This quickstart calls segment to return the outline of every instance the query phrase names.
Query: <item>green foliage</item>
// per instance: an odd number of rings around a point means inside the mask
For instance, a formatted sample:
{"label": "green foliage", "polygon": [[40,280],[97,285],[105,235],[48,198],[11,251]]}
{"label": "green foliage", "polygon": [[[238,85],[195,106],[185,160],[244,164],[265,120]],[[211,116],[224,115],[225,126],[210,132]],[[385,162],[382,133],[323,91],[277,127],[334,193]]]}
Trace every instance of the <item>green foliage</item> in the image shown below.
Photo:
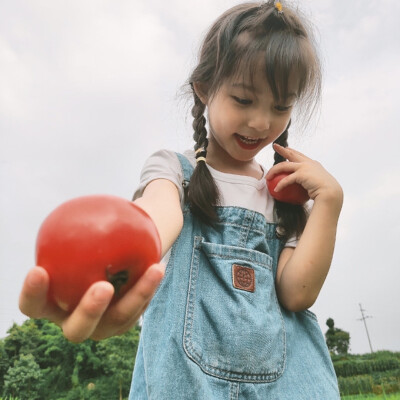
{"label": "green foliage", "polygon": [[65,400],[87,399],[106,400],[122,398],[127,396],[140,334],[140,328],[136,327],[123,335],[98,342],[88,340],[79,344],[72,343],[65,339],[60,329],[56,325],[45,320],[31,320],[26,321],[20,326],[14,324],[10,329],[6,338],[0,340],[0,386],[0,396],[12,396],[22,400],[28,399]]}
{"label": "green foliage", "polygon": [[348,377],[358,375],[366,374],[370,374],[373,372],[388,371],[400,368],[400,363],[398,359],[393,358],[389,358],[385,360],[356,360],[344,361],[335,363],[334,367],[336,372],[337,376]]}
{"label": "green foliage", "polygon": [[8,369],[4,377],[4,396],[14,396],[18,395],[21,400],[36,400],[40,398],[40,394],[39,383],[42,376],[42,373],[38,365],[35,361],[33,355],[28,354],[28,355],[21,354],[19,358],[15,361],[13,366]]}
{"label": "green foliage", "polygon": [[4,341],[0,340],[0,395],[3,391],[4,387],[4,379],[1,379],[6,373],[9,367],[10,363],[10,361],[7,354],[5,350]]}
{"label": "green foliage", "polygon": [[338,377],[338,381],[341,394],[351,395],[356,394],[362,394],[371,393],[373,388],[373,381],[371,375],[359,375],[359,376],[343,378],[344,377]]}
{"label": "green foliage", "polygon": [[341,396],[341,399],[346,400],[367,400],[365,399],[373,400],[371,399],[378,400],[400,400],[400,393],[396,393],[394,394],[378,395],[372,394],[352,395],[345,396]]}
{"label": "green foliage", "polygon": [[138,343],[140,331],[138,330],[132,330],[123,337],[118,336],[109,338],[98,344],[97,348],[98,354],[104,363],[104,370],[107,376],[113,377],[112,381],[114,388],[117,383],[118,390],[121,398],[128,395],[128,391],[123,388],[129,388],[130,383],[137,350],[137,347],[132,347],[130,343]]}
{"label": "green foliage", "polygon": [[337,356],[332,356],[334,366],[338,379],[340,391],[342,395],[350,395],[371,393],[377,394],[382,394],[395,393],[400,391],[400,353],[396,353],[385,351],[381,351],[373,354]]}
{"label": "green foliage", "polygon": [[334,320],[330,317],[326,322],[326,324],[329,328],[325,334],[327,346],[331,353],[339,355],[346,354],[348,353],[350,342],[350,335],[349,333],[338,328],[334,328]]}
{"label": "green foliage", "polygon": [[20,326],[14,323],[12,327],[8,331],[7,340],[4,341],[4,349],[7,354],[9,361],[11,365],[19,358],[20,354],[31,354],[35,357],[38,346],[40,342],[40,338],[41,334],[34,320],[27,320]]}

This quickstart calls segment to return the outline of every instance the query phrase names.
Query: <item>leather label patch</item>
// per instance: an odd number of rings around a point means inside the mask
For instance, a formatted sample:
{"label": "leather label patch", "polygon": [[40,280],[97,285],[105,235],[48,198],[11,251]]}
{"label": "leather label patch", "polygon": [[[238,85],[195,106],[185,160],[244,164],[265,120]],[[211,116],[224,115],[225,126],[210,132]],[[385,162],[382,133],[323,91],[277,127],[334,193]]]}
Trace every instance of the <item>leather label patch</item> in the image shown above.
{"label": "leather label patch", "polygon": [[255,273],[254,269],[247,267],[241,266],[233,263],[232,268],[232,274],[233,286],[238,289],[253,292],[255,291]]}

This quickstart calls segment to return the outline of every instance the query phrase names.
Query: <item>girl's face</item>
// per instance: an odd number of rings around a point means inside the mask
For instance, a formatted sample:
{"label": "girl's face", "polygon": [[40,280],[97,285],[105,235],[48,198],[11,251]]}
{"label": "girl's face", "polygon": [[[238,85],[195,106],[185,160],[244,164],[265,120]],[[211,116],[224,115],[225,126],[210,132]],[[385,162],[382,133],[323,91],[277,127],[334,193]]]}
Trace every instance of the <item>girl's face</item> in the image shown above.
{"label": "girl's face", "polygon": [[221,163],[240,164],[251,162],[260,150],[277,139],[285,130],[289,122],[294,104],[297,98],[296,85],[289,85],[289,96],[286,101],[276,102],[263,74],[258,73],[254,80],[233,79],[227,80],[220,88],[215,95],[206,100],[208,111],[210,130],[207,160],[211,165],[221,165]]}

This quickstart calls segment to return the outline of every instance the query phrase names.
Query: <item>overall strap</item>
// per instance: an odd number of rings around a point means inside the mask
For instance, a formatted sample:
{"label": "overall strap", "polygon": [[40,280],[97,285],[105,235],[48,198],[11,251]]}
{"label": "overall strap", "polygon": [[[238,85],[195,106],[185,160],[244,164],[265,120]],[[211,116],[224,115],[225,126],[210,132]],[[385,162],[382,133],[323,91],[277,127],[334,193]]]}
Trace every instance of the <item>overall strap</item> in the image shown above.
{"label": "overall strap", "polygon": [[190,179],[194,169],[193,167],[187,158],[183,155],[179,153],[176,153],[177,156],[180,162],[183,174],[183,180],[182,185],[185,189],[188,186]]}
{"label": "overall strap", "polygon": [[[176,154],[181,165],[183,176],[182,186],[184,190],[185,194],[185,199],[186,201],[187,192],[191,176],[194,170],[194,168],[187,158],[183,155],[179,153],[176,153]],[[185,200],[185,209],[188,208],[188,204]]]}

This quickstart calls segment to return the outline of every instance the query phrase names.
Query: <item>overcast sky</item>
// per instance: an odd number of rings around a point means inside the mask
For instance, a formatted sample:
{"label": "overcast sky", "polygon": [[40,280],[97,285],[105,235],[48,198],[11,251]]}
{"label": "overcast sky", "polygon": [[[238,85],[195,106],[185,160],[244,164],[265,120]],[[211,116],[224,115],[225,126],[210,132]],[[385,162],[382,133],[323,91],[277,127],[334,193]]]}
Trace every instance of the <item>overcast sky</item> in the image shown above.
{"label": "overcast sky", "polygon": [[[151,153],[161,148],[182,151],[192,146],[188,101],[179,95],[194,62],[201,36],[219,14],[238,2],[225,0],[86,0],[38,0],[34,1],[0,0],[0,338],[14,322],[21,323],[25,318],[18,310],[18,296],[25,274],[34,264],[35,237],[41,223],[51,210],[68,199],[88,194],[105,193],[131,198],[138,181],[142,164]],[[338,231],[336,250],[330,273],[313,310],[317,314],[323,333],[327,330],[325,320],[331,316],[338,327],[350,332],[352,353],[364,353],[370,350],[359,307],[360,302],[370,317],[367,321],[373,349],[400,351],[400,260],[398,246],[400,234],[400,164],[399,160],[400,100],[400,31],[399,27],[400,3],[396,0],[303,0],[297,2],[318,28],[317,34],[324,65],[324,85],[321,111],[314,127],[301,134],[291,131],[290,145],[320,161],[344,187],[345,200]],[[270,148],[261,154],[261,162],[272,164],[272,152]]]}

